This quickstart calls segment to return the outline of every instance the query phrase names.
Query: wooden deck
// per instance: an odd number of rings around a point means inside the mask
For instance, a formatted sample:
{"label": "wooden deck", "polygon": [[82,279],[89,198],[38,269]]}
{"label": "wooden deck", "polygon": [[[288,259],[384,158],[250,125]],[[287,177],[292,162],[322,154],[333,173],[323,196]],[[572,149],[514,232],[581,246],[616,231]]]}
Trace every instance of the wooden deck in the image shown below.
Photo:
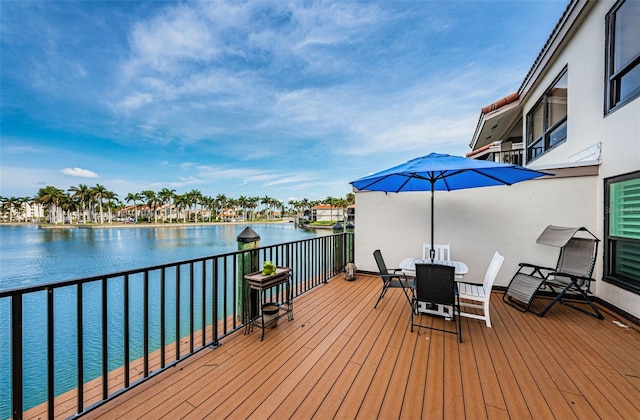
{"label": "wooden deck", "polygon": [[[340,419],[453,418],[640,419],[640,336],[635,325],[625,329],[622,319],[606,311],[604,322],[558,304],[543,319],[529,313],[523,314],[503,303],[498,292],[492,296],[492,329],[481,321],[463,318],[463,343],[458,344],[456,336],[426,329],[411,333],[409,328],[410,308],[401,290],[390,290],[377,309],[373,308],[381,283],[378,277],[360,275],[356,281],[348,282],[339,277],[295,300],[295,321],[282,319],[276,328],[268,331],[261,343],[259,329],[248,335],[237,333],[225,339],[219,348],[205,350],[145,383],[87,414],[85,418],[156,418],[178,419],[224,418],[241,419],[336,418]],[[453,327],[450,322],[423,316],[423,321]]]}

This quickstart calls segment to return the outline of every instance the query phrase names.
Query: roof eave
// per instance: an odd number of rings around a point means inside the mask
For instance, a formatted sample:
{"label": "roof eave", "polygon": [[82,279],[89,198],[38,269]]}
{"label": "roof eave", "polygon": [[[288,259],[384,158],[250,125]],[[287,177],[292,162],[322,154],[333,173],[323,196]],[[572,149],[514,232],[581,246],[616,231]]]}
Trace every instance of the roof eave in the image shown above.
{"label": "roof eave", "polygon": [[509,126],[517,119],[519,119],[521,115],[521,103],[518,99],[517,101],[507,104],[497,109],[487,113],[481,113],[480,117],[470,144],[472,151],[491,143],[495,141],[504,140],[500,138],[493,138],[489,139],[483,138],[484,129],[487,124],[493,123],[496,118],[508,116],[508,120],[502,124]]}

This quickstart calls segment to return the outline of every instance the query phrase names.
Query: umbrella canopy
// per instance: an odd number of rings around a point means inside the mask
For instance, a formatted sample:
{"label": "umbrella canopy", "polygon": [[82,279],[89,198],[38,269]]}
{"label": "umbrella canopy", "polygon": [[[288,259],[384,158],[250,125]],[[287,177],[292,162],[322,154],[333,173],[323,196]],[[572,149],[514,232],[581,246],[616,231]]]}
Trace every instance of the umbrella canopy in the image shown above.
{"label": "umbrella canopy", "polygon": [[431,191],[431,256],[433,260],[434,246],[434,218],[433,214],[434,200],[434,190],[453,190],[500,185],[511,185],[515,183],[553,174],[529,169],[521,166],[467,158],[442,154],[432,153],[428,155],[413,159],[405,163],[349,183],[357,189],[363,191],[399,192],[422,191]]}

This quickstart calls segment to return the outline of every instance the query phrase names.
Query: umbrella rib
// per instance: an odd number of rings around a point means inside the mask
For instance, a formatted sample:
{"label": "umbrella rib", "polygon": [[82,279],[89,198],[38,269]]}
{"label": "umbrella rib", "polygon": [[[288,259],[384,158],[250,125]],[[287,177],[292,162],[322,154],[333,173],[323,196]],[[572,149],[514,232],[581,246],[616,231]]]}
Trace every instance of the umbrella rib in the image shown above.
{"label": "umbrella rib", "polygon": [[433,183],[434,185],[437,180],[442,180],[445,186],[447,191],[451,191],[451,188],[448,182],[447,178],[456,175],[465,171],[466,170],[456,170],[446,174],[444,173],[448,171],[440,171],[438,176],[434,177],[432,177],[432,185]]}
{"label": "umbrella rib", "polygon": [[492,179],[496,181],[509,186],[513,184],[512,182],[508,182],[494,176],[479,171],[475,169],[469,169],[469,171],[473,171],[473,172],[486,177],[490,179]]}
{"label": "umbrella rib", "polygon": [[413,173],[408,176],[404,175],[401,175],[406,177],[406,179],[399,187],[396,192],[397,192],[401,191],[404,186],[410,181],[413,176],[417,176],[417,174]]}
{"label": "umbrella rib", "polygon": [[367,190],[370,186],[375,184],[387,178],[392,175],[384,175],[383,177],[373,180],[369,183],[365,185],[360,187],[359,190]]}

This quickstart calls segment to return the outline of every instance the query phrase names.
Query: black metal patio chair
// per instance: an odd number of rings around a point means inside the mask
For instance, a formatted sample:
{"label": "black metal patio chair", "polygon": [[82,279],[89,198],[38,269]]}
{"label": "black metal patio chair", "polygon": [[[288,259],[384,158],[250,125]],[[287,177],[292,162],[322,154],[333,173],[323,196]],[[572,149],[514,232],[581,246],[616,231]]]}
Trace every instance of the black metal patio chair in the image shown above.
{"label": "black metal patio chair", "polygon": [[401,288],[409,303],[411,304],[411,299],[407,290],[411,291],[413,278],[406,275],[400,268],[388,269],[385,263],[380,250],[375,250],[373,254],[383,283],[382,291],[374,307],[375,309],[378,303],[384,296],[389,288]]}
{"label": "black metal patio chair", "polygon": [[[455,334],[458,336],[458,341],[462,342],[460,314],[460,302],[455,277],[455,269],[453,266],[437,264],[416,264],[416,273],[414,297],[412,301],[411,326],[412,333],[415,327],[424,328]],[[423,325],[414,321],[414,316],[424,313],[428,314],[438,311],[431,311],[427,308],[440,308],[444,306],[449,308],[446,317],[452,319],[455,325],[455,331],[447,329]]]}

